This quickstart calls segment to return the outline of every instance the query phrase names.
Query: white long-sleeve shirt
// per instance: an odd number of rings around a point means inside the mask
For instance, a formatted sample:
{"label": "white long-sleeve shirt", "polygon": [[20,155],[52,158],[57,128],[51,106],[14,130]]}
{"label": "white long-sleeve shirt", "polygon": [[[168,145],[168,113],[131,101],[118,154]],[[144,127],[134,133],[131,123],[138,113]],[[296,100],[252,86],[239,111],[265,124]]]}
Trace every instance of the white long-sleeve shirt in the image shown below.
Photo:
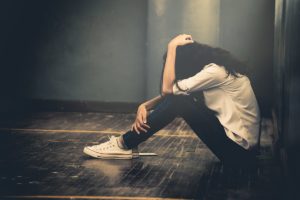
{"label": "white long-sleeve shirt", "polygon": [[[246,149],[253,147],[257,144],[259,132],[260,113],[257,101],[248,77],[243,75],[236,77],[230,74],[228,75],[224,67],[213,63],[207,65],[199,72],[193,76],[186,79],[180,80],[178,82],[178,88],[175,83],[173,86],[173,95],[188,95],[193,92],[202,90],[204,95],[205,103],[208,108],[216,112],[216,116],[223,126],[227,136],[235,142]],[[178,89],[181,88],[184,92]]]}

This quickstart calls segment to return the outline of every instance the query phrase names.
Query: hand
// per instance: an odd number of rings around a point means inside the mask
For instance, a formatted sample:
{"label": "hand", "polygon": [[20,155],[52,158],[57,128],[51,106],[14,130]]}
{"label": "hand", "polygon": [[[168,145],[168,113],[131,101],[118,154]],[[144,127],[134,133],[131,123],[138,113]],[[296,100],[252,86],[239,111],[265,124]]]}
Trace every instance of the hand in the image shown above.
{"label": "hand", "polygon": [[147,122],[147,112],[148,112],[145,106],[146,105],[141,104],[138,108],[138,109],[135,121],[132,126],[131,129],[131,131],[135,130],[139,135],[140,133],[140,131],[147,132],[147,128],[150,128],[150,126],[146,124]]}
{"label": "hand", "polygon": [[194,42],[191,35],[183,34],[181,34],[179,35],[174,38],[169,42],[168,46],[176,46],[174,47],[185,45],[191,43],[193,43]]}

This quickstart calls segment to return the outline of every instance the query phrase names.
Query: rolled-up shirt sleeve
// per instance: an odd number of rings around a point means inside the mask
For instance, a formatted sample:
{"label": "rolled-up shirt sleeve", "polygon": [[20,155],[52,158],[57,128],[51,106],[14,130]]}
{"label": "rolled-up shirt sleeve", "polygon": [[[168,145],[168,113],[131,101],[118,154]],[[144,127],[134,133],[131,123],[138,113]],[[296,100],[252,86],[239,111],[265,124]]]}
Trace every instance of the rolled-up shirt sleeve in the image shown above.
{"label": "rolled-up shirt sleeve", "polygon": [[212,63],[208,65],[207,65],[199,72],[193,76],[188,78],[184,79],[178,81],[173,84],[173,94],[176,95],[188,95],[194,92],[211,88],[216,87],[220,85],[225,81],[227,74],[224,68],[213,63]]}

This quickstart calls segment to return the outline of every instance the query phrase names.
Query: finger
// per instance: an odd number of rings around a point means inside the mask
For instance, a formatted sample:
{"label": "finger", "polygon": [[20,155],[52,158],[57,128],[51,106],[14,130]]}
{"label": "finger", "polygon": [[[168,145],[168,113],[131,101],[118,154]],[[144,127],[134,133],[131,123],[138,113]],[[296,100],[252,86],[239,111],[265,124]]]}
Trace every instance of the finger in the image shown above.
{"label": "finger", "polygon": [[[145,113],[141,113],[141,116],[138,121],[140,124],[140,125],[144,126],[147,122],[147,118],[146,120],[147,117]],[[149,127],[147,124],[146,127]]]}
{"label": "finger", "polygon": [[192,38],[191,38],[186,38],[185,40],[185,44],[195,43],[194,42]]}
{"label": "finger", "polygon": [[151,127],[147,124],[143,123],[142,126],[145,128],[149,129]]}
{"label": "finger", "polygon": [[185,37],[185,40],[192,40],[192,37],[188,35],[188,36]]}
{"label": "finger", "polygon": [[136,132],[135,126],[135,122],[132,126],[132,129]]}
{"label": "finger", "polygon": [[139,131],[147,132],[147,130],[142,127],[141,124],[137,124],[137,127]]}
{"label": "finger", "polygon": [[144,114],[142,114],[142,117],[141,115],[143,123],[147,123],[147,116],[144,112]]}
{"label": "finger", "polygon": [[138,125],[134,124],[134,129],[137,134],[140,134],[139,129],[138,131],[137,126]]}
{"label": "finger", "polygon": [[143,119],[142,115],[137,119],[139,124],[143,124],[144,123],[142,117]]}
{"label": "finger", "polygon": [[140,125],[141,124],[137,123],[136,126],[139,133],[142,131],[143,131],[143,130]]}

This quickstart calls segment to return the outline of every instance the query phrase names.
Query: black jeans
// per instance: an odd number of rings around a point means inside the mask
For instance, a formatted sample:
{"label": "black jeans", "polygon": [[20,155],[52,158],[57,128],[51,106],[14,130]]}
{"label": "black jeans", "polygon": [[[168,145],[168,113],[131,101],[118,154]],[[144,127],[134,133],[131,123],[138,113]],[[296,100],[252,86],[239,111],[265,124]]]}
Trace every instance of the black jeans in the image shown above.
{"label": "black jeans", "polygon": [[255,156],[252,152],[245,149],[227,137],[224,128],[216,117],[214,111],[211,110],[205,105],[203,96],[199,98],[196,98],[192,96],[174,95],[168,95],[161,101],[147,117],[147,123],[150,127],[146,133],[142,131],[139,135],[134,131],[129,131],[124,134],[123,137],[125,145],[129,148],[137,147],[140,143],[146,140],[158,131],[174,120],[174,118],[178,116],[182,117],[191,128],[206,145],[220,160],[222,162],[226,164],[243,165],[251,165],[256,162]]}

